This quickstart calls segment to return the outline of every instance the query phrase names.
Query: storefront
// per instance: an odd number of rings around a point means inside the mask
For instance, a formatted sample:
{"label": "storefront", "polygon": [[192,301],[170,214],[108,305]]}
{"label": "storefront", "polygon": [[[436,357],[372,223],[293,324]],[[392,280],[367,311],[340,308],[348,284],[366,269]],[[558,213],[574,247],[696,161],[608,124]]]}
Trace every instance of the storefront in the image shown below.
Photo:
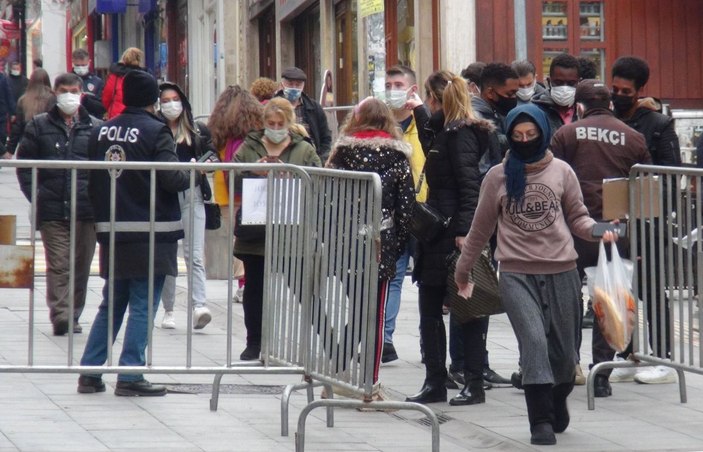
{"label": "storefront", "polygon": [[[536,64],[540,80],[547,75],[551,59],[560,52],[589,57],[597,64],[601,79],[609,81],[612,64],[620,55],[633,55],[643,57],[649,62],[651,73],[645,94],[660,98],[675,108],[703,108],[703,3],[699,0],[652,0],[645,2],[638,0],[525,0],[528,58]],[[515,57],[514,0],[477,0],[476,34],[477,38],[477,61],[512,61]]]}

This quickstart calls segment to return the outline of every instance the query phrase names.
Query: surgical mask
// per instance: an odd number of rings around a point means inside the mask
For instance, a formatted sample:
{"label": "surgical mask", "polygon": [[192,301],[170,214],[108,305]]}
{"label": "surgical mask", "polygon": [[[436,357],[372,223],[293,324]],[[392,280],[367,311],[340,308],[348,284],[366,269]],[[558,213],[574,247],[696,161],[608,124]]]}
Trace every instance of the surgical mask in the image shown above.
{"label": "surgical mask", "polygon": [[13,76],[19,76],[20,74],[20,70],[11,70],[10,73]]}
{"label": "surgical mask", "polygon": [[284,96],[289,102],[294,103],[301,97],[302,91],[301,89],[293,88],[284,88],[283,92]]}
{"label": "surgical mask", "polygon": [[175,120],[180,116],[183,111],[182,101],[170,101],[172,102],[161,103],[160,108],[161,112],[166,119],[171,120]]}
{"label": "surgical mask", "polygon": [[89,72],[88,65],[74,65],[73,67],[74,73],[80,76],[84,76],[88,74]]}
{"label": "surgical mask", "polygon": [[533,83],[530,87],[526,88],[519,88],[517,93],[517,97],[524,102],[528,102],[534,96],[535,92],[535,84]]}
{"label": "surgical mask", "polygon": [[615,112],[620,116],[625,114],[630,111],[637,99],[633,96],[622,95],[611,93],[611,98]]}
{"label": "surgical mask", "polygon": [[493,102],[496,110],[502,115],[505,116],[514,108],[517,106],[517,97],[512,97],[502,96],[496,92],[498,99]]}
{"label": "surgical mask", "polygon": [[407,100],[407,90],[387,90],[386,93],[386,97],[385,101],[389,108],[398,110],[403,108]]}
{"label": "surgical mask", "polygon": [[265,128],[264,134],[268,140],[276,144],[281,143],[288,135],[288,129],[275,129]]}
{"label": "surgical mask", "polygon": [[81,95],[72,93],[63,93],[56,96],[57,100],[57,106],[64,114],[69,115],[73,115],[78,109],[80,105],[81,101]]}
{"label": "surgical mask", "polygon": [[574,103],[576,88],[570,86],[565,85],[561,86],[553,86],[550,90],[553,101],[558,105],[565,107],[571,107]]}

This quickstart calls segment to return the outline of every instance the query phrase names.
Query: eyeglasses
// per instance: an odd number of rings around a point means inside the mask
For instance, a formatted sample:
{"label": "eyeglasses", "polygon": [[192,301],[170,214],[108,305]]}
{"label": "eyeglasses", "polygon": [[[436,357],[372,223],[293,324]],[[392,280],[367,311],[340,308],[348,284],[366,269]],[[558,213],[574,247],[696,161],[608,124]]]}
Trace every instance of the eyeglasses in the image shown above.
{"label": "eyeglasses", "polygon": [[530,141],[535,139],[540,136],[540,132],[535,129],[522,133],[520,132],[513,132],[511,135],[511,139],[514,141]]}

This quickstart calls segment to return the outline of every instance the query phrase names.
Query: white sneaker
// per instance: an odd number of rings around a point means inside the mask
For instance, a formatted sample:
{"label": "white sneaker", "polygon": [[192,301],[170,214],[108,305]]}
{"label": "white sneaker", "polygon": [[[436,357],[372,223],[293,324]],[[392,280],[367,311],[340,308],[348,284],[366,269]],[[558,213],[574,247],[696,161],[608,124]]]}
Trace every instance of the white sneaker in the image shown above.
{"label": "white sneaker", "polygon": [[639,383],[646,384],[656,384],[675,383],[677,380],[676,375],[676,371],[672,368],[664,366],[656,366],[640,371],[634,376],[634,380]]}
{"label": "white sneaker", "polygon": [[193,329],[201,329],[205,327],[211,320],[211,314],[208,308],[204,306],[194,308],[193,317]]}
{"label": "white sneaker", "polygon": [[581,364],[576,364],[575,371],[575,375],[574,384],[577,385],[585,385],[586,383],[586,378],[584,374],[580,365]]}
{"label": "white sneaker", "polygon": [[165,311],[161,326],[162,329],[176,329],[175,316],[173,311]]}
{"label": "white sneaker", "polygon": [[[614,368],[609,378],[609,382],[613,383],[626,382],[632,382],[639,369],[635,367],[630,368]],[[622,362],[626,360],[616,355],[615,361]]]}
{"label": "white sneaker", "polygon": [[244,288],[243,286],[238,288],[233,296],[233,301],[236,303],[243,303],[243,292]]}

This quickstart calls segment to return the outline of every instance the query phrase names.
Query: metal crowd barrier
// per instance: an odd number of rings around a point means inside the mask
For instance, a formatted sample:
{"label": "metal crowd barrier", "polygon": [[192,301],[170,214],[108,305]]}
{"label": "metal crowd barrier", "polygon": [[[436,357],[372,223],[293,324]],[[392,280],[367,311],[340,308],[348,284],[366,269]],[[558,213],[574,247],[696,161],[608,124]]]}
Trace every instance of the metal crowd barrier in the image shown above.
{"label": "metal crowd barrier", "polygon": [[631,170],[629,180],[629,226],[631,258],[636,264],[633,280],[633,293],[638,301],[632,341],[633,352],[627,361],[601,362],[592,368],[587,380],[588,410],[594,410],[594,385],[596,373],[604,369],[655,366],[669,366],[677,372],[681,404],[687,402],[685,371],[703,375],[703,343],[699,332],[703,311],[699,307],[699,292],[703,279],[703,268],[698,265],[703,257],[703,248],[700,244],[703,208],[701,186],[703,170],[689,167],[666,167],[636,164]]}
{"label": "metal crowd barrier", "polygon": [[[26,360],[15,357],[0,365],[0,373],[114,373],[137,374],[214,374],[210,408],[214,411],[218,406],[221,378],[233,374],[297,374],[303,376],[303,383],[287,386],[281,398],[281,434],[288,435],[288,406],[292,392],[301,388],[307,391],[308,404],[299,415],[296,450],[304,450],[305,422],[308,414],[317,407],[327,407],[327,427],[333,427],[333,408],[410,409],[423,412],[432,424],[432,451],[439,451],[439,423],[433,411],[423,405],[391,401],[374,401],[373,362],[375,344],[377,260],[381,226],[381,182],[377,174],[302,167],[278,164],[115,162],[0,160],[0,167],[29,168],[32,173],[31,232],[36,229],[37,184],[39,169],[66,170],[71,172],[71,256],[75,256],[75,238],[77,174],[83,171],[111,171],[111,212],[115,211],[115,185],[119,171],[148,171],[150,175],[149,280],[149,330],[146,366],[118,366],[113,358],[112,344],[108,344],[108,356],[105,366],[80,366],[74,352],[73,317],[69,316],[68,344],[65,358],[35,356],[36,328],[34,290],[30,290],[28,338]],[[218,345],[222,357],[219,362],[198,365],[193,359],[192,296],[192,274],[188,275],[188,315],[184,360],[175,364],[164,363],[164,358],[153,355],[153,273],[155,226],[155,187],[159,171],[177,169],[190,171],[190,219],[194,214],[194,188],[201,171],[221,170],[229,174],[229,205],[234,205],[235,181],[253,172],[265,173],[266,200],[265,217],[266,231],[265,274],[261,362],[233,361],[233,278],[228,277],[226,343]],[[113,293],[114,277],[108,278],[109,322],[108,338],[112,337]],[[75,268],[70,260],[69,310],[73,311]],[[222,225],[233,237],[235,209],[229,209],[229,218],[223,218]],[[313,387],[325,386],[328,399],[314,401]],[[360,400],[334,400],[334,390],[351,393]],[[233,244],[230,240],[228,252],[230,269],[233,261]],[[119,246],[111,232],[109,247]],[[30,246],[35,247],[35,234],[30,233]],[[114,231],[115,218],[112,214],[110,229]]]}

